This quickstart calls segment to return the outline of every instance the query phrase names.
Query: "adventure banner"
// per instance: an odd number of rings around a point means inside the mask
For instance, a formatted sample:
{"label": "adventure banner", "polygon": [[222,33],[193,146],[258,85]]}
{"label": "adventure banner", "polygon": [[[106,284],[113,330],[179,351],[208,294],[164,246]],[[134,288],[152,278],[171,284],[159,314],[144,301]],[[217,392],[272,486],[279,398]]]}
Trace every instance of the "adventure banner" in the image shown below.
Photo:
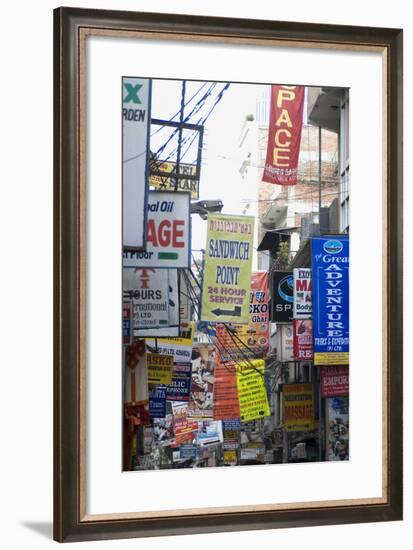
{"label": "adventure banner", "polygon": [[304,86],[279,86],[271,85],[270,117],[266,159],[262,180],[271,184],[288,185],[295,185],[297,181],[297,171],[301,139],[303,107],[304,103]]}
{"label": "adventure banner", "polygon": [[149,141],[151,118],[150,106],[151,98],[151,79],[146,79],[123,77],[122,82],[122,88],[123,92],[122,103],[123,137],[122,143],[123,161],[122,187],[123,191],[123,247],[143,248],[145,244],[146,222],[146,217],[149,146]]}
{"label": "adventure banner", "polygon": [[313,327],[314,349],[314,365],[337,365],[349,363],[349,240],[347,236],[341,236],[332,238],[317,237],[312,239],[313,301]]}
{"label": "adventure banner", "polygon": [[253,251],[254,221],[253,217],[212,214],[208,216],[208,228],[204,267],[202,299],[202,308],[201,321],[249,323],[249,307],[251,279],[251,270]]}

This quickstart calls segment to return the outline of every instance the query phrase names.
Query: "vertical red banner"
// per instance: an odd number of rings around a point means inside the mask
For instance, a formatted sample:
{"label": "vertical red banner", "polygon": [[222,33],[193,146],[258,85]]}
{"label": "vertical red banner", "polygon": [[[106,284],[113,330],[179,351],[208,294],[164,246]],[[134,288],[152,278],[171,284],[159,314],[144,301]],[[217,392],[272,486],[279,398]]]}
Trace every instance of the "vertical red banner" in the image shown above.
{"label": "vertical red banner", "polygon": [[271,86],[270,117],[266,159],[262,181],[282,185],[295,185],[297,181],[297,171],[301,137],[304,99],[304,86]]}
{"label": "vertical red banner", "polygon": [[312,360],[313,358],[313,341],[312,320],[294,320],[294,358],[299,361]]}

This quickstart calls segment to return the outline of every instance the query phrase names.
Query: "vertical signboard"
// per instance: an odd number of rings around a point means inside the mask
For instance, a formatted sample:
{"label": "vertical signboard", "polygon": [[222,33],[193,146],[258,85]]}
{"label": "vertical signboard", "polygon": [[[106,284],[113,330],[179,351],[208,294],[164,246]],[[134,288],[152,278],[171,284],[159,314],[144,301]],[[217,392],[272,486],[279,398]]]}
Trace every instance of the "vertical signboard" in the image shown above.
{"label": "vertical signboard", "polygon": [[294,319],[294,358],[298,361],[307,361],[313,359],[313,344],[312,321],[311,319],[304,319],[300,320]]}
{"label": "vertical signboard", "polygon": [[314,365],[337,365],[349,363],[349,240],[347,236],[341,236],[332,238],[312,238],[313,293],[313,327],[314,349]]}
{"label": "vertical signboard", "polygon": [[346,365],[342,365],[338,366],[325,366],[321,368],[321,391],[322,397],[337,397],[348,396],[349,392],[349,367]]}
{"label": "vertical signboard", "polygon": [[284,402],[284,428],[286,432],[295,431],[308,431],[314,429],[314,416],[313,393],[313,384],[283,384]]}
{"label": "vertical signboard", "polygon": [[283,86],[271,85],[270,116],[266,160],[262,180],[269,183],[283,185],[295,185],[297,181],[297,171],[300,147],[302,126],[302,117],[304,101],[304,86]]}
{"label": "vertical signboard", "polygon": [[189,209],[190,199],[188,193],[161,192],[149,192],[147,206],[147,225],[145,250],[125,250],[123,254],[123,267],[154,268],[188,268],[190,261],[190,216]]}
{"label": "vertical signboard", "polygon": [[270,416],[270,410],[266,391],[264,383],[264,378],[265,362],[261,358],[250,362],[240,363],[236,364],[237,372],[237,383],[240,412],[240,418],[242,422],[246,422]]}
{"label": "vertical signboard", "polygon": [[285,362],[294,361],[294,346],[293,327],[293,323],[283,324],[278,325],[277,330],[277,356],[280,361]]}
{"label": "vertical signboard", "polygon": [[269,300],[268,277],[268,272],[254,272],[251,279],[250,300],[250,304],[249,308],[250,318],[248,328],[248,338],[247,340],[248,348],[253,350],[256,356],[263,357],[268,350],[269,344]]}
{"label": "vertical signboard", "polygon": [[219,353],[215,369],[214,395],[213,406],[213,419],[220,420],[238,418],[240,413],[238,397],[236,374],[236,368],[234,363],[222,363]]}
{"label": "vertical signboard", "polygon": [[205,256],[202,298],[202,311],[201,320],[206,321],[243,323],[249,323],[249,306],[251,278],[251,269],[253,252],[254,218],[252,217],[225,215],[218,214],[216,215],[208,215],[208,230]]}
{"label": "vertical signboard", "polygon": [[305,268],[295,268],[293,271],[293,282],[294,286],[293,293],[294,300],[293,307],[293,319],[312,319],[312,284],[311,269]]}
{"label": "vertical signboard", "polygon": [[293,321],[293,305],[294,301],[293,288],[293,273],[284,271],[275,271],[270,274],[271,309],[271,322],[286,323]]}
{"label": "vertical signboard", "polygon": [[145,244],[146,220],[146,203],[148,172],[149,142],[151,115],[150,111],[151,91],[151,80],[138,78],[122,77],[122,109],[123,131],[122,147],[123,151],[123,175],[122,180],[123,202],[123,246],[133,248],[143,248]]}

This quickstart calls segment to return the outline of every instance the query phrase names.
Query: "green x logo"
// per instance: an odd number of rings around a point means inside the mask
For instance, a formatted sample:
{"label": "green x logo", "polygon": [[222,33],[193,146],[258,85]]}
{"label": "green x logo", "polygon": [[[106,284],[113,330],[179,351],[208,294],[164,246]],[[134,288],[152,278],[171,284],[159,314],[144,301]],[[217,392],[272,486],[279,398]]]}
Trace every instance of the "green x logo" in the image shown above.
{"label": "green x logo", "polygon": [[132,102],[136,104],[141,104],[141,102],[138,96],[138,92],[143,87],[140,84],[134,85],[130,83],[124,83],[124,85],[126,89],[127,94],[125,98],[123,99],[123,103]]}

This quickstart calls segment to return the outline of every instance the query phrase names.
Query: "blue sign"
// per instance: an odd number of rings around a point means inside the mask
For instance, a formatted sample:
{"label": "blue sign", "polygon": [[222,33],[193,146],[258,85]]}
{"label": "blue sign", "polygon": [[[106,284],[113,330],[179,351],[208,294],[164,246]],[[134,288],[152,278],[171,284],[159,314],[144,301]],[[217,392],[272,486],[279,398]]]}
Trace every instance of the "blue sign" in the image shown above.
{"label": "blue sign", "polygon": [[166,410],[166,386],[157,386],[157,387],[149,389],[149,414],[151,419],[158,418],[165,418]]}
{"label": "blue sign", "polygon": [[196,459],[197,457],[197,446],[195,445],[180,445],[179,450],[179,457],[181,460]]}
{"label": "blue sign", "polygon": [[234,418],[236,419],[226,419],[222,421],[223,425],[223,430],[226,431],[234,431],[241,430],[241,422],[239,418]]}
{"label": "blue sign", "polygon": [[313,328],[314,350],[314,364],[320,365],[349,364],[349,236],[341,236],[326,238],[327,237],[312,238],[313,297]]}

